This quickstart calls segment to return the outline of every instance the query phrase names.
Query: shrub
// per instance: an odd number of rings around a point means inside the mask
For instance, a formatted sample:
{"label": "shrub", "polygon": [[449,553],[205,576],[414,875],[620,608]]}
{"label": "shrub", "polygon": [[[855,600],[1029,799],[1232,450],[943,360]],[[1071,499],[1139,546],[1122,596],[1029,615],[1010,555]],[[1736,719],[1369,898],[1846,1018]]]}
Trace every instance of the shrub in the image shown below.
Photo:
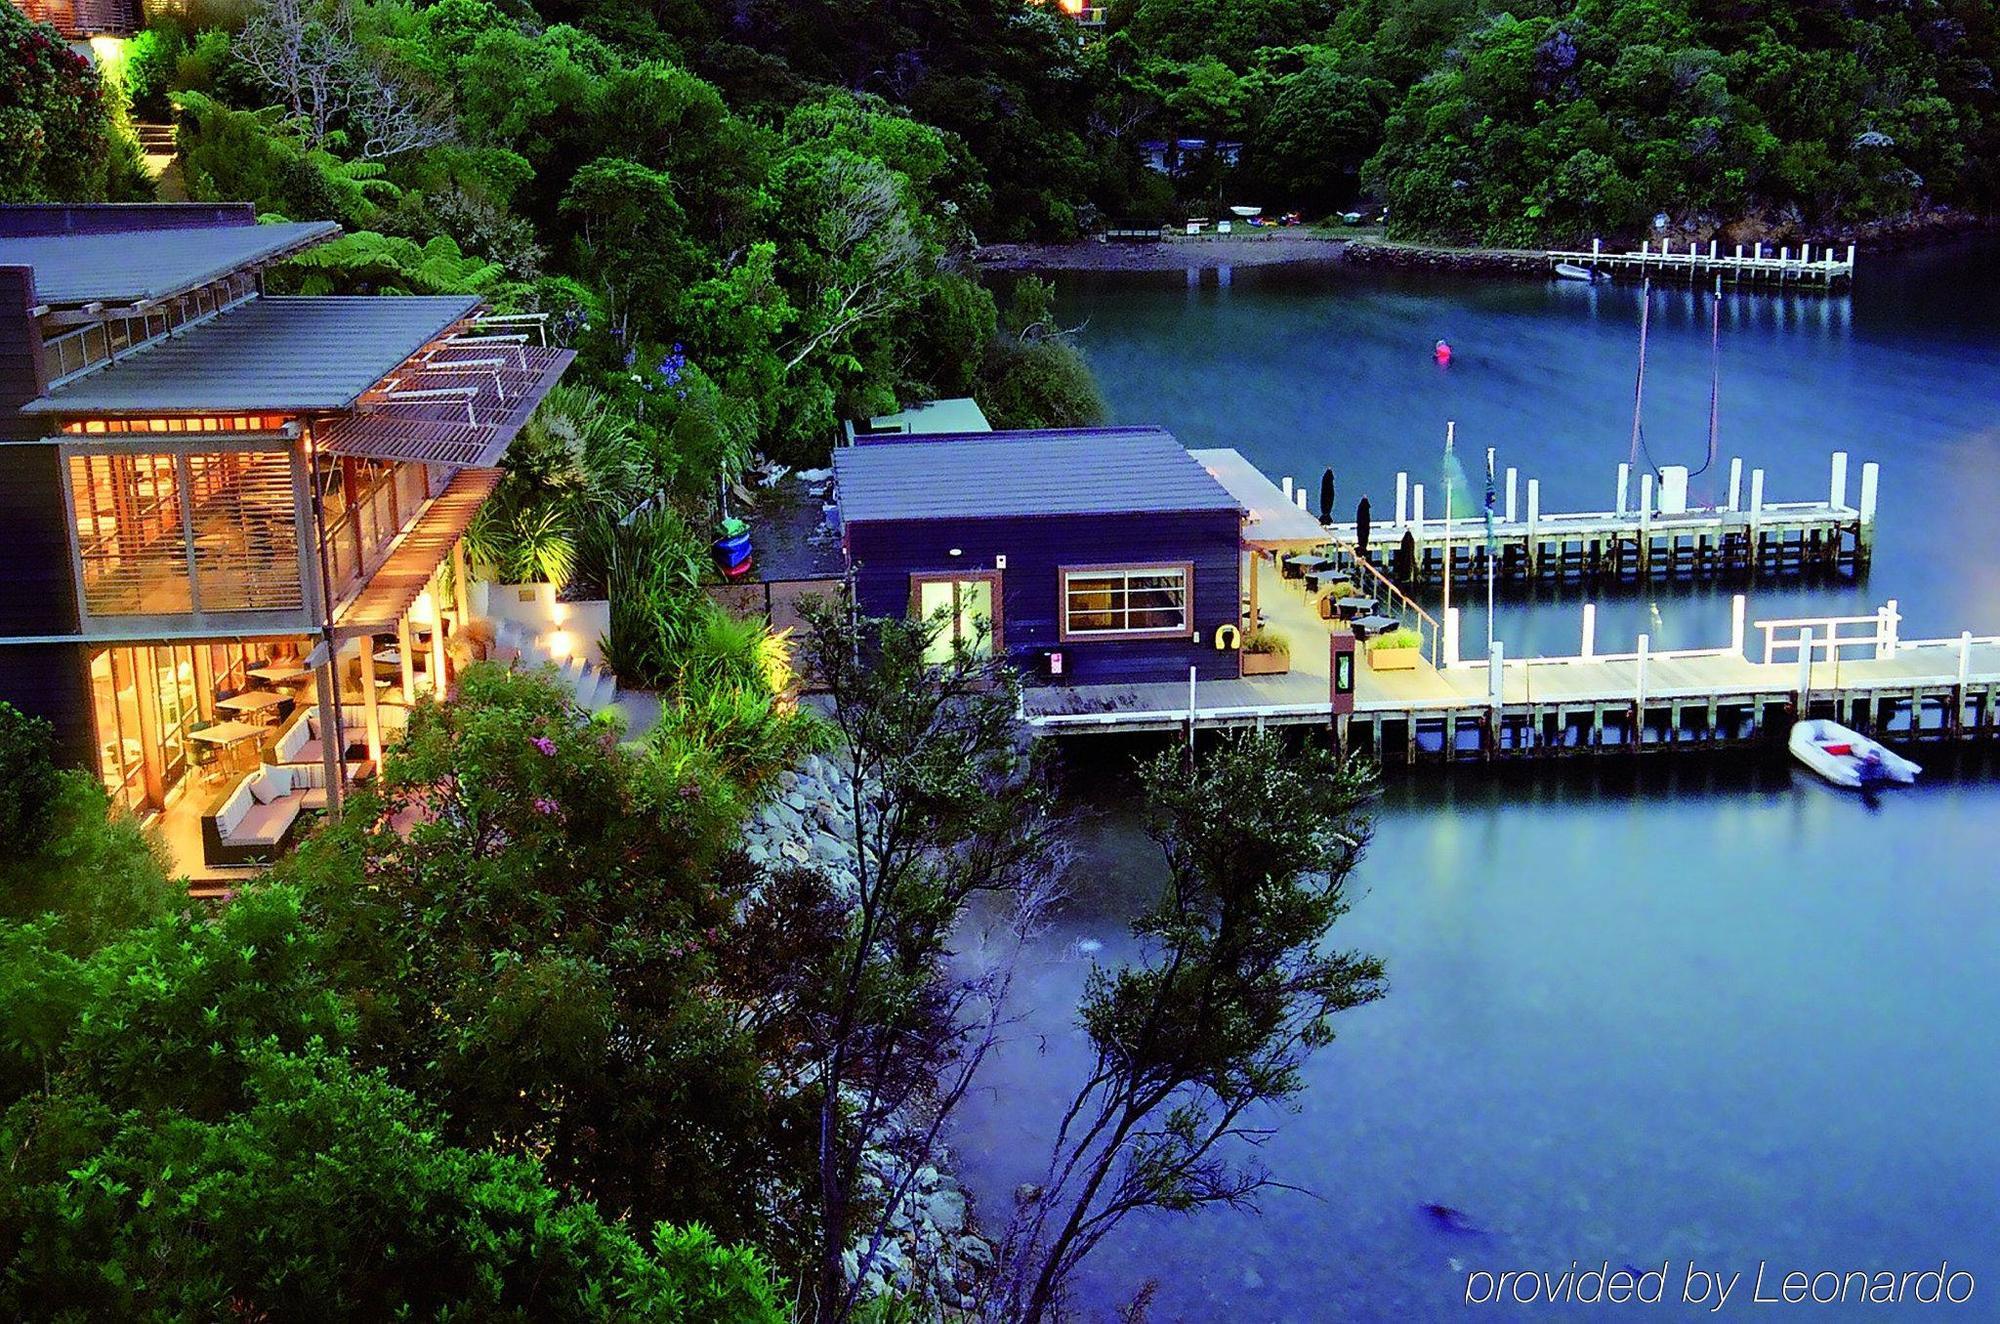
{"label": "shrub", "polygon": [[1247,653],[1289,656],[1290,650],[1290,641],[1284,633],[1274,629],[1266,628],[1254,631],[1244,638],[1243,651]]}
{"label": "shrub", "polygon": [[1371,651],[1420,648],[1420,641],[1417,632],[1399,629],[1383,634],[1373,635],[1367,641],[1366,646]]}

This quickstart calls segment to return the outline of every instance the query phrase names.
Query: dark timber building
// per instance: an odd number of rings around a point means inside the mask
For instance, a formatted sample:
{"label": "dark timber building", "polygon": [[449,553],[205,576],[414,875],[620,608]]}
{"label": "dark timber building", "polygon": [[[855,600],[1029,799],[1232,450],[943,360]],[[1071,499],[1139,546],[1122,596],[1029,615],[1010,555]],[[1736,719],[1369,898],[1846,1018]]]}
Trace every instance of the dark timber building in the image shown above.
{"label": "dark timber building", "polygon": [[1241,614],[1244,505],[1166,431],[1155,428],[1088,428],[868,440],[837,450],[834,468],[844,542],[861,609],[873,615],[944,614],[950,623],[935,645],[946,656],[955,637],[1011,658],[1029,677],[1087,684],[1187,680],[1191,666],[1202,680],[1237,677],[1240,659],[1233,639]]}
{"label": "dark timber building", "polygon": [[6,531],[0,587],[0,698],[51,720],[68,759],[101,775],[114,800],[161,820],[183,866],[197,874],[266,857],[282,847],[299,813],[337,802],[344,782],[367,773],[418,691],[448,686],[446,636],[467,621],[462,555],[454,594],[441,593],[438,573],[498,476],[498,458],[573,356],[539,344],[538,321],[485,318],[475,298],[284,297],[264,293],[263,269],[339,233],[331,223],[257,225],[248,206],[0,207],[0,524]]}

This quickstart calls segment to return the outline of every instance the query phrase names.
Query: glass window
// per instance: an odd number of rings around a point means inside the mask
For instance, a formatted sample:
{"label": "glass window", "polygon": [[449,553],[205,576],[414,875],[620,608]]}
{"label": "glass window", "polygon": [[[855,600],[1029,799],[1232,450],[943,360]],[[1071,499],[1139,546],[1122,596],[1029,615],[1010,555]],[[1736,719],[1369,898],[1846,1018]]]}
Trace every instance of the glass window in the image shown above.
{"label": "glass window", "polygon": [[1063,571],[1064,638],[1148,634],[1186,633],[1189,629],[1189,568],[1183,565]]}
{"label": "glass window", "polygon": [[976,658],[991,657],[994,649],[994,581],[989,578],[969,579],[917,578],[914,604],[920,616],[927,619],[942,615],[946,624],[927,646],[924,660],[935,665],[951,662],[956,647],[962,644]]}
{"label": "glass window", "polygon": [[70,457],[71,486],[86,610],[93,615],[174,614],[192,611],[178,478],[173,456],[162,454],[97,454]]}

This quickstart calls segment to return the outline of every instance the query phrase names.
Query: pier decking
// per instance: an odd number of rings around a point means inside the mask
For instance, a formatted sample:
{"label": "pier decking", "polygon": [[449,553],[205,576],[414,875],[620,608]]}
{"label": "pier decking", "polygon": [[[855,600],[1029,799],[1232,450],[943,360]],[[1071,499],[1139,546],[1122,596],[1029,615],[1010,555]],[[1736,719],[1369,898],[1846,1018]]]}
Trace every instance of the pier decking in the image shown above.
{"label": "pier decking", "polygon": [[1695,243],[1675,252],[1672,239],[1663,239],[1657,249],[1647,240],[1638,251],[1606,252],[1598,240],[1589,251],[1550,251],[1546,255],[1552,269],[1557,264],[1577,266],[1615,277],[1638,279],[1684,277],[1692,283],[1707,275],[1738,284],[1759,283],[1829,290],[1851,282],[1855,266],[1855,247],[1847,246],[1844,257],[1831,245],[1821,245],[1816,253],[1813,244],[1802,245],[1795,256],[1790,246],[1780,246],[1774,256],[1766,251],[1771,246],[1758,242],[1747,255],[1740,243],[1727,253],[1712,239],[1705,248]]}
{"label": "pier decking", "polygon": [[[1609,511],[1542,513],[1539,480],[1527,480],[1525,509],[1517,505],[1518,470],[1506,469],[1489,548],[1483,509],[1426,510],[1426,489],[1398,473],[1394,518],[1375,523],[1366,555],[1372,565],[1405,583],[1438,583],[1449,560],[1454,581],[1479,582],[1495,570],[1504,582],[1740,578],[1865,572],[1872,556],[1879,470],[1873,461],[1861,467],[1858,505],[1847,502],[1848,456],[1833,454],[1828,495],[1823,501],[1766,502],[1763,469],[1751,469],[1746,500],[1743,461],[1730,459],[1726,495],[1717,506],[1689,506],[1685,468],[1669,467],[1657,492],[1653,472],[1643,472],[1633,494],[1629,465],[1618,465],[1616,505]],[[1360,531],[1352,521],[1328,525],[1330,539],[1354,554]],[[1399,564],[1404,533],[1412,538],[1410,564]]]}
{"label": "pier decking", "polygon": [[1456,611],[1446,613],[1442,648],[1410,670],[1385,672],[1359,667],[1353,713],[1336,717],[1327,677],[1326,630],[1298,594],[1288,592],[1260,565],[1273,621],[1294,639],[1293,671],[1285,675],[1179,684],[1034,688],[1024,694],[1023,721],[1040,733],[1057,735],[1291,725],[1330,728],[1342,745],[1394,764],[1672,752],[1781,741],[1798,715],[1824,715],[1889,739],[1925,741],[2000,737],[2000,636],[1904,641],[1893,601],[1870,616],[1748,621],[1746,599],[1734,599],[1731,641],[1717,648],[1654,651],[1644,635],[1630,652],[1599,653],[1594,638],[1594,608],[1585,606],[1578,654],[1561,657],[1467,661],[1456,658]]}

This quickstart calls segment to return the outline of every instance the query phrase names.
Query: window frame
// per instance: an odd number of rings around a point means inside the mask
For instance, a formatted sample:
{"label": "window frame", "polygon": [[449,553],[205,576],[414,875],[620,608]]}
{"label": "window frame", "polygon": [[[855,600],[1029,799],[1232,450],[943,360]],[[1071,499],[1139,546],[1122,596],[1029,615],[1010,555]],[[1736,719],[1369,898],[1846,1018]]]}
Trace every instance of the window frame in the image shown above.
{"label": "window frame", "polygon": [[[1058,638],[1064,644],[1073,643],[1188,640],[1194,638],[1194,564],[1190,561],[1173,562],[1059,565],[1057,569]],[[1162,574],[1176,571],[1181,575],[1184,593],[1183,623],[1180,627],[1073,631],[1070,624],[1070,581],[1072,577],[1121,575],[1126,578],[1129,593],[1129,578],[1134,575]],[[1129,601],[1124,610],[1130,621]]]}
{"label": "window frame", "polygon": [[989,644],[992,656],[996,658],[1004,656],[1003,572],[997,569],[964,570],[912,571],[909,576],[908,606],[907,617],[913,621],[921,618],[921,587],[927,583],[959,583],[971,581],[985,581],[990,585],[992,606],[990,621]]}

